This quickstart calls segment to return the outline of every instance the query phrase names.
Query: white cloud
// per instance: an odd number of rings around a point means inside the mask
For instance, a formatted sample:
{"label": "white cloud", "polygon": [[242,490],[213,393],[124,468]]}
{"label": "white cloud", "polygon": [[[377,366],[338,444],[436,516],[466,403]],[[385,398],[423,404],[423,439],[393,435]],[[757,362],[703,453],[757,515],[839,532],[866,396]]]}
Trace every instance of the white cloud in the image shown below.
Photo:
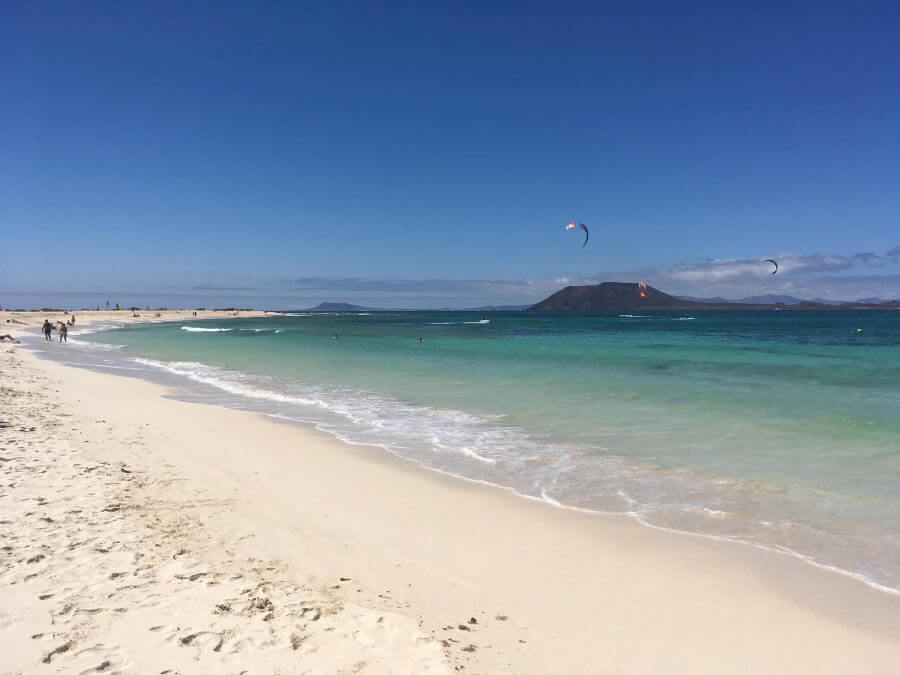
{"label": "white cloud", "polygon": [[785,254],[775,257],[779,266],[777,274],[772,274],[772,266],[764,258],[732,259],[718,259],[639,270],[625,275],[639,276],[666,292],[680,294],[737,298],[770,293],[784,293],[806,298],[820,297],[849,300],[872,296],[891,298],[900,297],[900,274],[882,274],[881,269],[900,263],[900,246],[881,255],[865,252],[844,255],[819,253],[811,255]]}

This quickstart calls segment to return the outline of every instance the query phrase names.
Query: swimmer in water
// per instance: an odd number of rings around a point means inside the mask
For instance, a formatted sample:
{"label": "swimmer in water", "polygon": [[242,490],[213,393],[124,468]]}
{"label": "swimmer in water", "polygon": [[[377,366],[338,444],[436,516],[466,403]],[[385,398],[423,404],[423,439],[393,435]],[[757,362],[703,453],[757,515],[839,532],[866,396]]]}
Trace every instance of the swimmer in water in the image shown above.
{"label": "swimmer in water", "polygon": [[419,343],[423,343],[424,342],[424,338],[421,336],[419,336],[418,339]]}
{"label": "swimmer in water", "polygon": [[338,334],[334,334],[333,337],[334,340],[339,340],[341,339],[339,335]]}

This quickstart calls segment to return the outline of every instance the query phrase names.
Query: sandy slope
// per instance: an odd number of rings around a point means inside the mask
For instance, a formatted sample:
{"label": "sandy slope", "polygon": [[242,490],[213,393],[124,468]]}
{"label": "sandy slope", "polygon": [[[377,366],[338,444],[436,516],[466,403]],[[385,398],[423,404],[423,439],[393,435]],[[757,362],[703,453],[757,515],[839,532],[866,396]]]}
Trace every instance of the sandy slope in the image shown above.
{"label": "sandy slope", "polygon": [[170,400],[159,385],[42,362],[20,347],[0,347],[0,416],[8,425],[0,430],[0,537],[3,548],[0,565],[0,654],[12,672],[127,670],[134,672],[426,672],[431,671],[567,673],[743,672],[889,673],[900,663],[900,600],[788,557],[736,545],[650,530],[625,519],[564,511],[499,490],[449,478],[388,457],[381,450],[347,446],[320,434],[251,414]]}
{"label": "sandy slope", "polygon": [[396,613],[355,605],[351,580],[343,582],[339,576],[307,582],[282,561],[258,553],[247,524],[230,517],[234,500],[210,494],[168,467],[157,463],[151,470],[114,459],[107,446],[140,451],[144,442],[141,425],[125,431],[102,419],[88,419],[75,414],[58,396],[59,383],[6,350],[2,355],[2,401],[0,518],[0,672],[115,672],[124,670],[145,673],[242,672],[356,672],[365,668],[381,672],[447,672],[440,644],[422,634],[414,620]]}

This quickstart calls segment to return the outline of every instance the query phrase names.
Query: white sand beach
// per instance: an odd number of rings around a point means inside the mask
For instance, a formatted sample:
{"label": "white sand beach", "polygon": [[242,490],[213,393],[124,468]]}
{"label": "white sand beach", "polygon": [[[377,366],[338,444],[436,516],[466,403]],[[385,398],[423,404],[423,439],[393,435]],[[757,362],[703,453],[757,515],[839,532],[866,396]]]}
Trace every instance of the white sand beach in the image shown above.
{"label": "white sand beach", "polygon": [[69,323],[74,316],[76,322],[68,327],[73,331],[89,326],[156,322],[163,321],[210,319],[222,319],[234,317],[247,318],[265,316],[269,314],[278,315],[278,312],[268,312],[264,310],[237,310],[209,309],[192,310],[188,309],[134,310],[124,308],[119,310],[76,310],[70,311],[8,310],[0,310],[0,334],[15,334],[23,331],[39,329],[45,319],[51,322],[55,328],[58,323]]}
{"label": "white sand beach", "polygon": [[[323,434],[254,414],[172,400],[158,384],[58,365],[38,358],[17,344],[0,344],[0,542],[0,672],[179,672],[416,673],[420,672],[533,673],[892,673],[900,661],[900,599],[794,558],[735,544],[651,529],[624,518],[561,509],[498,489],[438,474],[369,447],[347,445]],[[6,311],[0,319],[17,336],[27,327]],[[121,313],[91,315],[91,321],[130,320]],[[29,315],[24,319],[33,331],[44,315]]]}
{"label": "white sand beach", "polygon": [[12,2],[0,9],[0,455],[0,675],[480,674],[564,675],[900,675],[900,133],[900,3],[894,3],[298,2]]}

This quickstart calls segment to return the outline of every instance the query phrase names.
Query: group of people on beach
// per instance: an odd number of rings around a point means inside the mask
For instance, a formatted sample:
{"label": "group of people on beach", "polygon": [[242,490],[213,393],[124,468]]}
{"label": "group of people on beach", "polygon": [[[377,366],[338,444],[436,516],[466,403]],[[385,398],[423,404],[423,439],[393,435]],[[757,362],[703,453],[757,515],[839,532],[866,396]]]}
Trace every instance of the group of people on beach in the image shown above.
{"label": "group of people on beach", "polygon": [[56,321],[55,325],[45,318],[42,329],[46,341],[52,341],[52,332],[56,327],[59,342],[67,342],[68,326],[74,326],[75,322],[75,317],[73,314],[67,322]]}

